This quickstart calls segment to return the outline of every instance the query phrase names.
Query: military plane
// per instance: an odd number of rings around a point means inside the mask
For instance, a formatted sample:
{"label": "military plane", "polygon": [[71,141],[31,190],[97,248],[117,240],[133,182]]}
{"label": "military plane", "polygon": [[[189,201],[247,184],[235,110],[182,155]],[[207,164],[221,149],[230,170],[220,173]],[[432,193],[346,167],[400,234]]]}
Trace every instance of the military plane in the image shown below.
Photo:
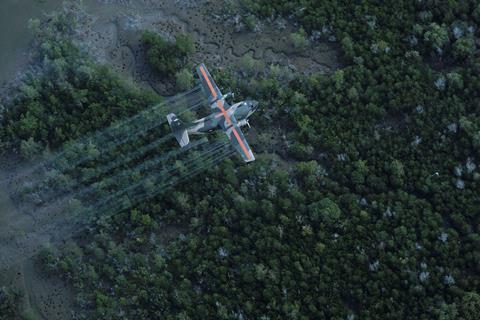
{"label": "military plane", "polygon": [[174,135],[182,148],[186,146],[190,143],[189,134],[204,134],[212,131],[217,128],[222,129],[226,134],[235,148],[240,154],[245,162],[250,162],[255,160],[253,153],[239,127],[249,125],[248,118],[258,109],[258,102],[253,100],[248,100],[229,105],[225,100],[233,96],[232,92],[224,95],[223,96],[204,64],[201,64],[197,69],[198,74],[203,88],[207,95],[210,106],[211,114],[201,119],[196,120],[190,123],[184,123],[173,113],[167,114],[167,119]]}

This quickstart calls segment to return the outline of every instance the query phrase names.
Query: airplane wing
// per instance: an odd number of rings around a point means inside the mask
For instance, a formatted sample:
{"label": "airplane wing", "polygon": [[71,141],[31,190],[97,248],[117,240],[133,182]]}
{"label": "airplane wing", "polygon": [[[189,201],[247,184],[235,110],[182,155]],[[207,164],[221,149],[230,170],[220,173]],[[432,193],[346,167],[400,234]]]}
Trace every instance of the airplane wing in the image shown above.
{"label": "airplane wing", "polygon": [[220,127],[225,130],[234,123],[231,118],[226,111],[230,107],[223,97],[223,96],[204,64],[202,64],[197,68],[197,72],[201,81],[203,87],[208,95],[212,110],[219,113],[216,116]]}
{"label": "airplane wing", "polygon": [[218,87],[215,83],[213,79],[207,69],[205,65],[202,63],[201,65],[197,67],[197,72],[201,81],[203,87],[209,98],[209,102],[212,103],[217,100],[222,98],[222,94]]}
{"label": "airplane wing", "polygon": [[225,132],[232,144],[235,148],[240,154],[245,162],[250,162],[255,160],[253,153],[249,145],[242,132],[236,123],[231,126],[225,130]]}
{"label": "airplane wing", "polygon": [[212,104],[212,108],[219,113],[215,116],[219,119],[218,124],[224,131],[235,148],[241,155],[245,162],[250,162],[255,160],[253,153],[239,126],[234,116],[227,113],[229,106],[223,98],[222,94],[204,64],[202,64],[197,68],[197,72],[205,90],[209,96],[209,100]]}

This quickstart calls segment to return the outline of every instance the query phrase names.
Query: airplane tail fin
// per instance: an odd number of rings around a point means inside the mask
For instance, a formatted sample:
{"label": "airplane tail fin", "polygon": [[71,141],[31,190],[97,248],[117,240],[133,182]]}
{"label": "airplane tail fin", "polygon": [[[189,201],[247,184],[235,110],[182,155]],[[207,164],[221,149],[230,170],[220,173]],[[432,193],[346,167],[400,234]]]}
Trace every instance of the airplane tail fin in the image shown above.
{"label": "airplane tail fin", "polygon": [[171,113],[167,115],[167,119],[172,131],[180,146],[183,147],[187,146],[190,142],[188,133],[186,128],[183,123],[174,113]]}

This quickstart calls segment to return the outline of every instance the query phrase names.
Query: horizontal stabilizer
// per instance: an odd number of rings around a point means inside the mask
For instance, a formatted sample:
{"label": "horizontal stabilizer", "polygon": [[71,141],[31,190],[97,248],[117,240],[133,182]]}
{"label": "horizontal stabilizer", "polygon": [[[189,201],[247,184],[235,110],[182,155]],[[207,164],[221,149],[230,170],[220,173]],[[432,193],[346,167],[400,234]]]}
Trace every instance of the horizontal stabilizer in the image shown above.
{"label": "horizontal stabilizer", "polygon": [[187,146],[190,142],[187,130],[183,123],[175,114],[171,113],[167,115],[167,119],[172,131],[180,146],[183,147]]}

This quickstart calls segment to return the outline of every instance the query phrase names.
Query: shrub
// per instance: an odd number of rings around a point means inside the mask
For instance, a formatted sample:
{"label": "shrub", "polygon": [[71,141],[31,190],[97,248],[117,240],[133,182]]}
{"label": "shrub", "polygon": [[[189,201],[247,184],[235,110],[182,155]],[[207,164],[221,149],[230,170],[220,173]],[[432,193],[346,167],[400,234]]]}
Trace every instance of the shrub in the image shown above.
{"label": "shrub", "polygon": [[170,42],[163,38],[158,34],[151,31],[144,31],[141,38],[142,43],[146,46],[146,51],[147,61],[150,66],[162,76],[167,77],[173,77],[179,71],[186,66],[189,57],[195,50],[193,39],[189,35],[183,34],[177,35],[175,42]]}

